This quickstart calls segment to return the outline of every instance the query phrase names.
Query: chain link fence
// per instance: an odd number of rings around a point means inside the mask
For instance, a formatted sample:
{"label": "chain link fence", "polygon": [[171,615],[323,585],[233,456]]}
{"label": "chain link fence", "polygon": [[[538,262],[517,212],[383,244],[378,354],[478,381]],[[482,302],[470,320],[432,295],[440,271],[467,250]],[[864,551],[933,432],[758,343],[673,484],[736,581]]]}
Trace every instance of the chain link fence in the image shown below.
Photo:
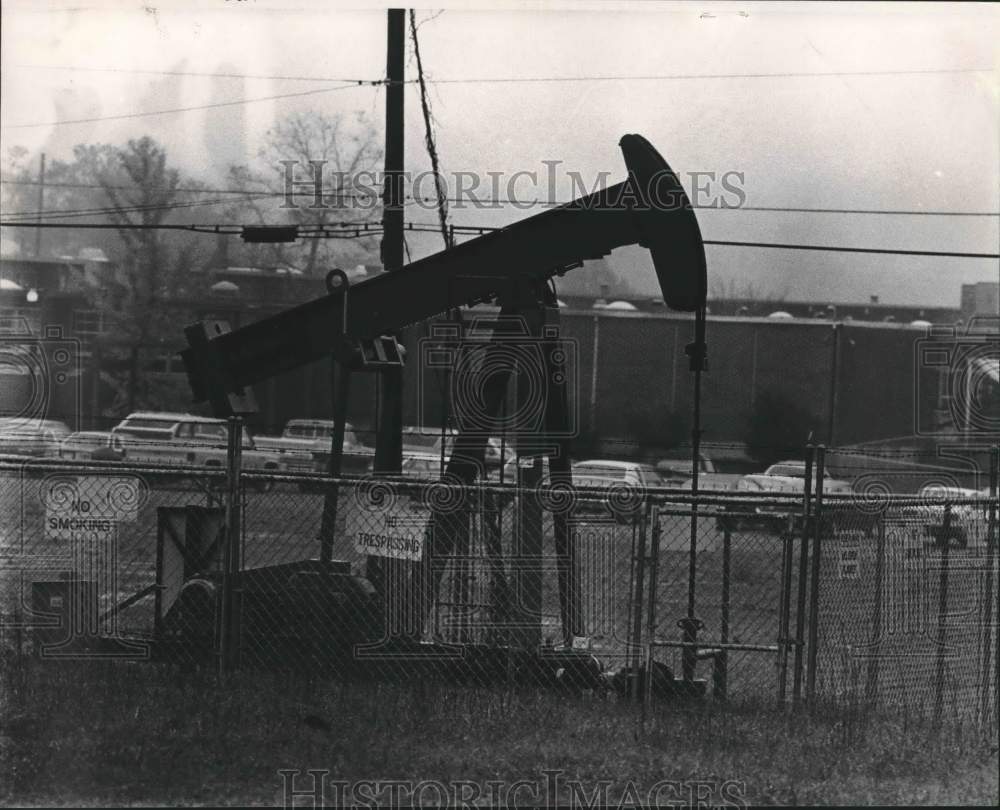
{"label": "chain link fence", "polygon": [[784,493],[572,488],[548,483],[533,487],[487,483],[465,486],[445,481],[242,473],[234,483],[224,470],[131,468],[118,464],[61,464],[41,460],[0,464],[3,644],[8,651],[45,658],[124,658],[186,667],[294,669],[336,678],[444,679],[488,685],[536,685],[635,696],[792,702],[821,699],[995,726],[997,663],[997,490],[971,498],[882,495],[813,497]]}

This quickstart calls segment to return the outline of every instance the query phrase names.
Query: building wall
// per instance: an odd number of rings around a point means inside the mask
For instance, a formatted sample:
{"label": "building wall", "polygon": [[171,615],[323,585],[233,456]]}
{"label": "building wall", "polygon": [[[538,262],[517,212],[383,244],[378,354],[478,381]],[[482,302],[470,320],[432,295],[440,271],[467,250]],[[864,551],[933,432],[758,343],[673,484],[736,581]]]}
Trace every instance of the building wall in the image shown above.
{"label": "building wall", "polygon": [[[804,414],[815,440],[842,445],[913,434],[918,428],[929,431],[939,384],[936,376],[920,364],[916,349],[926,337],[922,330],[899,325],[758,318],[708,318],[708,370],[703,377],[702,411],[703,437],[706,442],[741,444],[746,440],[755,405],[763,394]],[[693,379],[684,347],[694,338],[691,316],[561,310],[562,336],[567,345],[568,383],[574,427],[581,435],[619,447],[625,455],[637,444],[672,445],[689,437]],[[329,360],[323,360],[255,386],[260,412],[249,421],[258,432],[277,432],[292,417],[329,417],[332,412]],[[449,411],[444,402],[448,379],[421,371],[421,344],[426,332],[420,325],[403,331],[408,360],[404,373],[404,418],[407,424],[436,423]],[[354,374],[351,381],[350,420],[360,428],[375,424],[377,383],[371,374]],[[110,392],[88,381],[81,384],[80,405],[83,426],[97,425],[112,406]],[[135,362],[140,375],[151,369],[155,358],[183,348],[182,329],[195,316],[184,306],[177,313],[177,344],[141,348]],[[53,302],[42,320],[62,326],[64,336],[74,338],[69,301]],[[169,407],[199,409],[186,399],[186,383],[179,363],[156,367],[159,376],[175,378],[179,401]],[[262,308],[244,312],[198,311],[196,316],[223,315],[236,325],[267,316],[271,310]],[[95,363],[111,364],[112,351],[94,355],[83,341],[80,367],[96,376]],[[73,403],[60,401],[60,411],[71,412]],[[126,407],[119,393],[117,409]]]}
{"label": "building wall", "polygon": [[[915,433],[917,417],[933,410],[938,381],[917,363],[917,343],[927,338],[921,330],[901,326],[758,319],[709,319],[707,328],[709,370],[703,376],[702,403],[703,440],[713,443],[744,443],[756,401],[766,391],[779,402],[791,403],[808,416],[814,441],[842,445]],[[569,384],[572,411],[579,432],[613,443],[640,440],[659,427],[664,445],[688,438],[694,384],[684,346],[693,339],[693,321],[685,317],[562,311],[562,336],[571,345]],[[329,363],[322,361],[258,386],[259,429],[279,429],[288,418],[299,416],[328,417],[331,411]],[[404,371],[404,422],[435,421],[445,412],[441,395],[447,386],[432,373],[422,374],[418,361],[422,331],[413,327],[404,334],[409,360]],[[355,374],[352,379],[350,420],[360,425],[375,423],[375,385],[371,375]]]}
{"label": "building wall", "polygon": [[965,320],[978,315],[996,316],[1000,313],[1000,283],[992,282],[979,282],[974,284],[963,284],[961,288],[961,308],[962,316]]}

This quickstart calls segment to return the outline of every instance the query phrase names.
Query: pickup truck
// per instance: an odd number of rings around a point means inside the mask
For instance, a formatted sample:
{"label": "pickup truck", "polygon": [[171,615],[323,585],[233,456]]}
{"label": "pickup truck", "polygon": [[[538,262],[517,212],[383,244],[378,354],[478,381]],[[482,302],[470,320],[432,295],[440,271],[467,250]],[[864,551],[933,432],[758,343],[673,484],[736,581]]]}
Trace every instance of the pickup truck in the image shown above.
{"label": "pickup truck", "polygon": [[[287,422],[281,436],[261,436],[256,438],[257,449],[282,453],[281,469],[290,472],[314,472],[325,473],[328,469],[332,438],[335,425],[334,420],[318,419],[292,419]],[[374,450],[361,443],[352,425],[345,422],[342,468],[342,472],[350,474],[361,474],[370,471],[374,457]]]}
{"label": "pickup truck", "polygon": [[[186,414],[153,412],[137,412],[128,416],[112,429],[112,435],[119,438],[128,461],[170,466],[175,465],[215,467],[225,467],[227,459],[228,430],[224,420]],[[303,454],[297,450],[262,449],[257,446],[252,435],[245,429],[242,444],[242,465],[244,469],[256,471],[278,471],[288,464],[290,457]]]}

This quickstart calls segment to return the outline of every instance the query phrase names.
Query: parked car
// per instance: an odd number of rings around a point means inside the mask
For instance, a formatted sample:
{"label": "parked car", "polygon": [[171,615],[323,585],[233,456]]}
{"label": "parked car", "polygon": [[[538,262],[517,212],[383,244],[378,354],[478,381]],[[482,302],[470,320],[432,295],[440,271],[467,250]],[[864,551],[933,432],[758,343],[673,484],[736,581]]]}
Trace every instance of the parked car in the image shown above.
{"label": "parked car", "polygon": [[28,419],[8,417],[0,419],[0,455],[13,455],[39,457],[58,457],[61,442],[72,432],[65,423],[57,420],[41,419]]}
{"label": "parked car", "polygon": [[[779,462],[770,466],[762,473],[754,473],[743,476],[739,479],[736,489],[740,491],[766,491],[803,494],[805,484],[805,462],[792,460]],[[853,488],[849,482],[835,479],[828,470],[824,470],[823,487],[824,494],[842,495],[853,493]]]}
{"label": "parked car", "polygon": [[[988,529],[988,489],[981,490],[936,484],[923,486],[919,491],[917,503],[905,506],[900,510],[902,522],[919,526],[927,540],[938,546],[948,543],[963,549],[971,545],[982,546],[986,544]],[[950,512],[947,531],[945,527],[945,510]]]}
{"label": "parked car", "polygon": [[59,449],[59,457],[64,459],[79,460],[120,461],[125,458],[124,444],[120,435],[105,431],[81,431],[70,434],[61,442]]}
{"label": "parked car", "polygon": [[[282,454],[282,469],[291,472],[326,472],[329,468],[331,444],[335,428],[334,419],[291,419],[286,424],[281,437],[262,436],[255,439],[258,449],[275,451]],[[344,423],[343,457],[341,467],[342,473],[357,474],[370,471],[375,451],[360,441],[351,423]]]}
{"label": "parked car", "polygon": [[[685,455],[678,451],[659,461],[655,466],[657,473],[665,480],[680,480],[692,478],[692,456],[690,452]],[[704,474],[716,474],[716,469],[711,459],[703,453],[699,453],[699,478]]]}
{"label": "parked car", "polygon": [[[491,436],[487,440],[484,455],[484,463],[489,468],[496,468],[500,466],[502,456],[509,459],[514,453],[512,443],[508,442],[506,447],[502,446],[500,439]],[[446,434],[445,445],[445,456],[449,457],[453,449],[457,431],[452,430]],[[439,431],[432,447],[432,451],[440,453],[442,441]]]}
{"label": "parked car", "polygon": [[[406,450],[404,452],[402,471],[404,475],[436,480],[440,478],[442,471],[442,458],[440,452],[440,441],[436,448],[429,452]],[[488,467],[485,478],[487,482],[496,483],[500,481],[499,466]],[[511,475],[508,471],[507,484],[516,481],[516,475]],[[448,464],[449,456],[445,454],[444,465]],[[511,468],[509,462],[506,468]]]}
{"label": "parked car", "polygon": [[[228,427],[224,420],[185,414],[157,412],[137,412],[128,416],[112,429],[112,433],[119,438],[129,461],[169,466],[174,465],[224,467],[227,461]],[[242,467],[247,470],[277,472],[286,464],[288,455],[302,452],[294,450],[260,450],[249,431],[244,430],[242,438]]]}
{"label": "parked car", "polygon": [[402,474],[407,477],[411,477],[426,480],[439,480],[441,476],[441,458],[439,454],[427,452],[410,452],[404,455],[402,466]]}
{"label": "parked car", "polygon": [[[801,510],[788,499],[787,495],[803,496],[805,488],[805,461],[789,460],[770,465],[764,472],[747,474],[736,481],[735,487],[736,493],[773,493],[778,496],[784,496],[781,502],[744,504],[731,506],[729,510],[738,513],[726,519],[731,527],[739,528],[749,525],[758,526],[779,530],[786,526],[789,514],[798,514]],[[823,483],[823,495],[850,495],[854,489],[849,482],[835,479],[828,470],[824,470]],[[720,519],[720,529],[724,521]],[[814,478],[812,486],[816,488]]]}
{"label": "parked car", "polygon": [[[689,453],[686,457],[679,452],[659,461],[654,467],[663,480],[665,486],[691,490],[692,486],[692,460]],[[710,492],[731,491],[735,489],[738,481],[743,476],[735,473],[719,473],[711,459],[703,453],[699,453],[699,467],[698,486],[699,492]]]}
{"label": "parked car", "polygon": [[574,515],[599,514],[610,515],[620,522],[628,522],[636,516],[649,489],[666,486],[666,482],[651,464],[626,461],[604,460],[584,460],[572,464],[573,485],[577,487],[606,489],[613,490],[608,499],[603,501],[590,498],[578,498]]}

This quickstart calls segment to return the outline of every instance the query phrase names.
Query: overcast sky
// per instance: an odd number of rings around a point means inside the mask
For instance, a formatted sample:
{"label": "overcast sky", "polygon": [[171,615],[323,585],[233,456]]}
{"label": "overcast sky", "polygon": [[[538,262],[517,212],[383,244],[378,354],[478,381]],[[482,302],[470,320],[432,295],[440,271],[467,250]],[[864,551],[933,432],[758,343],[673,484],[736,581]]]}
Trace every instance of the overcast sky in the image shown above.
{"label": "overcast sky", "polygon": [[[1000,211],[1000,10],[992,5],[732,3],[562,5],[538,3],[478,6],[456,3],[419,10],[421,51],[429,77],[441,165],[447,172],[545,172],[543,161],[562,160],[555,195],[568,200],[567,168],[592,182],[601,171],[614,183],[625,176],[617,141],[626,132],[642,133],[657,147],[690,189],[690,172],[742,173],[745,205],[984,212]],[[116,116],[321,90],[333,85],[293,77],[378,79],[385,71],[385,11],[372,5],[349,11],[329,2],[101,3],[8,2],[3,4],[1,125],[4,151],[15,144],[65,159],[78,142],[111,142],[150,134],[166,145],[172,160],[191,176],[221,184],[228,164],[253,158],[274,121],[295,111],[366,112],[381,130],[385,91],[368,85],[187,112],[120,119]],[[958,306],[960,283],[999,278],[997,261],[796,252],[709,246],[710,276],[794,299],[864,301],[877,294],[883,302]],[[997,218],[872,216],[704,210],[698,213],[705,238],[996,253],[1000,242]],[[407,88],[407,166],[414,171],[428,168],[417,89]],[[652,294],[653,280],[643,251],[616,252],[610,262]],[[503,224],[532,214],[532,210],[453,211],[455,223]],[[547,184],[521,181],[514,191],[521,197],[548,197]],[[438,237],[410,237],[415,255],[441,249]],[[163,75],[167,72],[242,74],[260,78]],[[447,80],[568,78],[576,81],[451,81]],[[408,210],[413,221],[434,221],[433,211]],[[758,74],[864,73],[876,75],[768,76]]]}

